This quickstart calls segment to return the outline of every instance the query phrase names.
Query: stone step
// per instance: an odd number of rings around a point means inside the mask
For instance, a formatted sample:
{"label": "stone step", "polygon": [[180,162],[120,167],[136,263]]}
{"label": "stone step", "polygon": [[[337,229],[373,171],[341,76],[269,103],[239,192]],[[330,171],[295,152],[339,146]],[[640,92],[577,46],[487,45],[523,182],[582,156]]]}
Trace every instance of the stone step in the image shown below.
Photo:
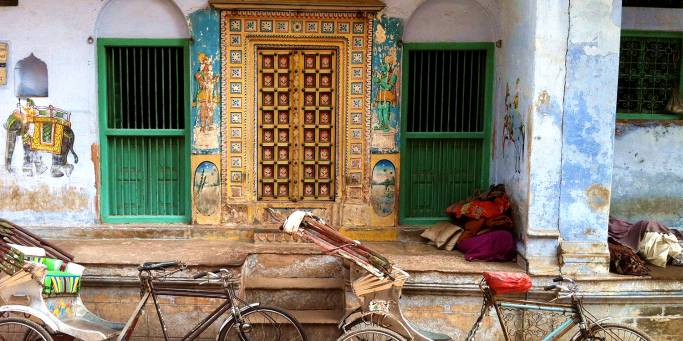
{"label": "stone step", "polygon": [[[287,284],[286,279],[302,279],[306,280],[315,279],[326,279],[331,280],[328,282],[342,281],[345,277],[345,269],[340,259],[336,257],[327,255],[277,254],[252,254],[246,258],[242,271],[242,275],[244,279],[253,278],[260,279],[252,281],[252,285],[267,285],[272,288],[265,279],[273,278],[285,281],[275,283]],[[296,283],[301,281],[290,280],[291,283]],[[319,281],[322,283],[327,281]]]}
{"label": "stone step", "polygon": [[274,306],[289,310],[320,310],[341,311],[345,305],[345,298],[342,290],[312,289],[276,289],[272,290],[256,289],[248,289],[245,291],[247,301],[252,302],[258,302],[264,305],[270,306]]}

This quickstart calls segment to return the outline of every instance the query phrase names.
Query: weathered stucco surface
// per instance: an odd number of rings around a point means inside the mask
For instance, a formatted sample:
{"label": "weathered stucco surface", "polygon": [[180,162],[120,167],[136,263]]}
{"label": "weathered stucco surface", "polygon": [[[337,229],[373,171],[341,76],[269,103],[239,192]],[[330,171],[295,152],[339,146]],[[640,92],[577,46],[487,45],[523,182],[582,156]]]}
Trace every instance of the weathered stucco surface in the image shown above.
{"label": "weathered stucco surface", "polygon": [[683,227],[683,173],[681,169],[683,162],[683,151],[675,146],[683,146],[683,122],[677,121],[662,122],[656,121],[637,122],[631,121],[622,121],[617,124],[615,146],[613,188],[611,214],[617,217],[631,221],[644,220],[658,220],[669,226]]}
{"label": "weathered stucco surface", "polygon": [[[8,86],[0,86],[0,118],[1,126],[17,105],[17,99],[14,94],[14,65],[32,53],[47,64],[49,80],[49,98],[34,98],[38,106],[53,105],[71,113],[71,127],[75,135],[74,152],[79,156],[79,160],[70,176],[52,177],[49,170],[40,175],[28,176],[22,174],[23,149],[19,138],[11,162],[14,172],[8,172],[5,167],[5,161],[7,129],[0,127],[1,156],[0,179],[0,217],[12,220],[20,224],[76,226],[96,224],[98,219],[96,204],[95,165],[91,157],[91,146],[99,144],[98,126],[96,62],[95,44],[88,43],[88,37],[97,37],[99,33],[107,37],[138,37],[142,34],[149,38],[187,37],[189,29],[185,17],[190,13],[207,5],[207,0],[156,0],[152,3],[140,0],[128,1],[115,0],[111,1],[89,0],[78,1],[78,6],[67,0],[44,1],[28,0],[19,3],[18,7],[4,7],[0,12],[0,21],[5,23],[1,39],[9,42]],[[111,16],[101,16],[102,8],[114,8],[122,10]],[[42,154],[43,161],[49,168],[51,161],[51,154]],[[144,25],[132,24],[130,20],[144,22]],[[153,12],[150,18],[150,7],[162,10]],[[73,158],[70,154],[68,163],[73,164]]]}

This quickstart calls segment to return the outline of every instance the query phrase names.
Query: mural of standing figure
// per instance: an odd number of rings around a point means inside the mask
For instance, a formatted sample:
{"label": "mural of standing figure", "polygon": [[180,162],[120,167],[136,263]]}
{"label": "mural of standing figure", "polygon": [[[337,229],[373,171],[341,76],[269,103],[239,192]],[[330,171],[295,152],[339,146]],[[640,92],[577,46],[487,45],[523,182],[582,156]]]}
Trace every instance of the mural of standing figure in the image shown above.
{"label": "mural of standing figure", "polygon": [[68,152],[73,153],[74,163],[78,163],[78,157],[73,148],[75,137],[71,128],[70,113],[52,106],[42,107],[36,106],[31,99],[27,99],[27,106],[19,105],[6,120],[4,127],[7,131],[5,162],[5,167],[8,172],[13,173],[12,161],[17,137],[21,137],[24,153],[22,171],[27,176],[41,175],[49,168],[43,162],[42,153],[52,154],[51,177],[69,176],[73,170],[74,166],[68,163]]}
{"label": "mural of standing figure", "polygon": [[390,121],[391,107],[396,106],[397,97],[395,91],[395,87],[398,77],[394,70],[395,70],[394,66],[396,63],[395,58],[390,54],[386,56],[377,73],[375,83],[378,87],[378,94],[376,99],[378,123],[374,130],[382,130],[387,132],[391,129]]}
{"label": "mural of standing figure", "polygon": [[193,106],[198,107],[198,118],[201,132],[215,129],[213,119],[215,110],[218,104],[220,99],[217,93],[218,88],[219,76],[214,74],[213,69],[214,57],[209,57],[205,54],[200,52],[198,58],[200,65],[199,69],[194,75],[198,86]]}
{"label": "mural of standing figure", "polygon": [[517,78],[515,85],[515,93],[514,97],[511,96],[509,84],[506,84],[505,111],[503,122],[503,143],[502,145],[503,153],[505,153],[505,146],[508,142],[512,144],[514,148],[515,173],[520,174],[525,153],[526,129],[523,118],[519,110],[519,86],[520,80]]}

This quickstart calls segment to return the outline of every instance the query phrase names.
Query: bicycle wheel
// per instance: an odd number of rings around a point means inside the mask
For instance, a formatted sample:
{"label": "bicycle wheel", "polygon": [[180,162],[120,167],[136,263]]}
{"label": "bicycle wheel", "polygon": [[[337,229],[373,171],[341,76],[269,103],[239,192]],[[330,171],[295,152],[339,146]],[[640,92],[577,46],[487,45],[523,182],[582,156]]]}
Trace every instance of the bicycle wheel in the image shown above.
{"label": "bicycle wheel", "polygon": [[300,323],[288,313],[278,308],[262,306],[258,306],[247,309],[241,313],[242,323],[237,323],[234,319],[220,331],[218,340],[223,341],[306,341],[306,336]]}
{"label": "bicycle wheel", "polygon": [[0,341],[53,341],[53,339],[47,331],[47,330],[38,324],[28,319],[22,318],[0,318]]}
{"label": "bicycle wheel", "polygon": [[360,329],[351,330],[338,338],[337,341],[407,341],[401,335],[388,329],[372,325],[367,326],[369,327],[358,328]]}
{"label": "bicycle wheel", "polygon": [[631,327],[619,324],[598,324],[591,327],[589,333],[591,335],[576,338],[577,341],[647,341],[651,341],[651,338],[642,332]]}

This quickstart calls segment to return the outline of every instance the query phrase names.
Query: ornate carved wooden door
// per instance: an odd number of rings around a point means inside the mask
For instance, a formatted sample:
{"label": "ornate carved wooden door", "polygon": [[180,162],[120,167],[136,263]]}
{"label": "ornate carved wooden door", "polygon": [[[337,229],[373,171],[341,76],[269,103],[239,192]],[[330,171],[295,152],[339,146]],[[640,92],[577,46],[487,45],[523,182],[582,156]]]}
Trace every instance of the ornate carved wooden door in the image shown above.
{"label": "ornate carved wooden door", "polygon": [[333,200],[335,193],[335,122],[337,102],[336,90],[336,56],[334,50],[259,50],[257,59],[258,79],[257,87],[258,97],[258,200],[284,200],[288,201],[311,200]]}

